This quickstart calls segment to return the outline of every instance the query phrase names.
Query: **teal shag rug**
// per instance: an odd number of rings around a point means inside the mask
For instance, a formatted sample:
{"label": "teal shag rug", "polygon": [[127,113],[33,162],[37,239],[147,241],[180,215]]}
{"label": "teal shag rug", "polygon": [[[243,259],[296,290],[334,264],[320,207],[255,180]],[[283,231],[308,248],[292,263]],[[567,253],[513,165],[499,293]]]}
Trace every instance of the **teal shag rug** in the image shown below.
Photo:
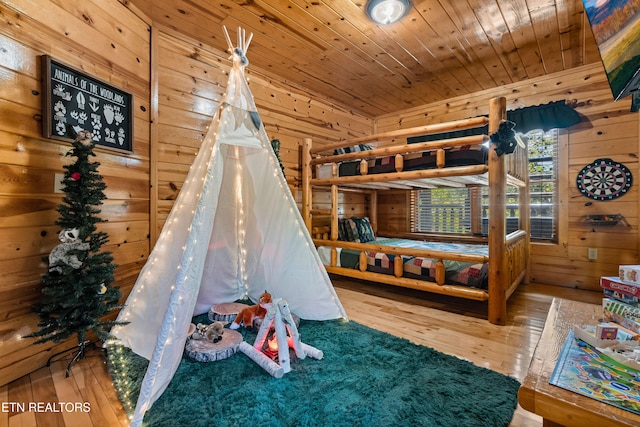
{"label": "teal shag rug", "polygon": [[[144,425],[156,427],[243,426],[361,426],[365,427],[414,426],[491,427],[508,426],[516,407],[519,382],[515,379],[462,360],[351,321],[303,321],[298,328],[301,341],[323,351],[324,357],[320,360],[291,358],[291,371],[279,379],[273,377],[241,352],[221,361],[205,363],[194,362],[185,355],[168,388],[145,415]],[[116,390],[128,413],[133,413],[148,361],[121,345],[108,348],[108,362]],[[246,342],[253,344],[257,330],[241,330]],[[206,317],[199,316],[193,322],[210,323]]]}

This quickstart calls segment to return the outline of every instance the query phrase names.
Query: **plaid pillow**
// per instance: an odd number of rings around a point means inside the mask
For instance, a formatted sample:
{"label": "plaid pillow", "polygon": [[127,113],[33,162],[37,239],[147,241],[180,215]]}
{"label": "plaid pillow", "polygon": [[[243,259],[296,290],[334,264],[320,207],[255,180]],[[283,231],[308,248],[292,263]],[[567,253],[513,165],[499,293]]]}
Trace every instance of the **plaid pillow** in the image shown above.
{"label": "plaid pillow", "polygon": [[358,228],[356,222],[352,219],[343,219],[342,222],[343,223],[344,235],[346,241],[354,242],[359,243],[360,241],[360,237],[358,232]]}
{"label": "plaid pillow", "polygon": [[363,144],[353,146],[340,148],[334,150],[334,154],[336,155],[362,151],[370,150],[374,149],[369,145]]}
{"label": "plaid pillow", "polygon": [[371,225],[368,217],[359,218],[354,217],[350,219],[355,222],[360,242],[364,243],[369,242],[375,240],[375,236]]}
{"label": "plaid pillow", "polygon": [[338,240],[343,241],[348,241],[346,232],[345,227],[345,219],[339,219],[338,224]]}

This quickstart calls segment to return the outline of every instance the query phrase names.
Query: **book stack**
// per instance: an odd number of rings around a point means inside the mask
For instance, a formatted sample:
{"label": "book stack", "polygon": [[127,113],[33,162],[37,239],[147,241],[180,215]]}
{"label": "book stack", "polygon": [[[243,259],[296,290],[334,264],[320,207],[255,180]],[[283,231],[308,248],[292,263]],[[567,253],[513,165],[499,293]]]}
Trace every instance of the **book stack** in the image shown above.
{"label": "book stack", "polygon": [[619,276],[615,277],[601,277],[600,282],[605,298],[603,298],[603,314],[606,321],[613,322],[627,329],[636,334],[640,334],[640,265],[619,265]]}

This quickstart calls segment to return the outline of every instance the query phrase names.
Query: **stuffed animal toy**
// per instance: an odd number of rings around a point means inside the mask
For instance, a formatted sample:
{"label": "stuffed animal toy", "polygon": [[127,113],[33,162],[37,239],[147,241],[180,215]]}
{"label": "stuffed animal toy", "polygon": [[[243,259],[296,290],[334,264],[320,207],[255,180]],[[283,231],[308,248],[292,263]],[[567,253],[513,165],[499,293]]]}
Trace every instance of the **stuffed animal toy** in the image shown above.
{"label": "stuffed animal toy", "polygon": [[230,329],[238,329],[241,324],[246,328],[253,327],[253,323],[256,318],[264,319],[265,316],[272,303],[272,295],[265,291],[259,298],[258,304],[242,309],[238,314],[230,326]]}
{"label": "stuffed animal toy", "polygon": [[79,234],[78,229],[65,229],[60,231],[58,236],[61,243],[58,246],[54,247],[49,256],[49,272],[55,272],[62,273],[62,266],[67,265],[75,269],[82,267],[82,262],[78,257],[78,251],[87,251],[90,246],[88,242],[83,242],[78,238]]}
{"label": "stuffed animal toy", "polygon": [[93,136],[91,132],[86,130],[81,130],[77,132],[77,135],[75,140],[79,142],[83,145],[86,146],[90,146],[94,144],[93,140]]}
{"label": "stuffed animal toy", "polygon": [[191,338],[195,340],[199,340],[203,339],[206,335],[206,331],[207,325],[200,323],[198,323],[195,327],[195,329],[190,336]]}
{"label": "stuffed animal toy", "polygon": [[509,154],[513,153],[517,145],[521,146],[522,148],[526,147],[514,130],[516,123],[507,120],[503,120],[499,125],[499,129],[490,136],[490,141],[496,144],[495,151],[498,156],[505,154]]}
{"label": "stuffed animal toy", "polygon": [[191,335],[191,339],[198,340],[206,339],[211,342],[216,343],[222,340],[222,336],[224,333],[224,324],[221,322],[214,322],[214,323],[207,325],[200,323],[197,324],[195,330]]}
{"label": "stuffed animal toy", "polygon": [[208,326],[206,329],[205,334],[206,339],[211,342],[216,343],[222,340],[224,332],[224,326],[222,322],[216,321]]}

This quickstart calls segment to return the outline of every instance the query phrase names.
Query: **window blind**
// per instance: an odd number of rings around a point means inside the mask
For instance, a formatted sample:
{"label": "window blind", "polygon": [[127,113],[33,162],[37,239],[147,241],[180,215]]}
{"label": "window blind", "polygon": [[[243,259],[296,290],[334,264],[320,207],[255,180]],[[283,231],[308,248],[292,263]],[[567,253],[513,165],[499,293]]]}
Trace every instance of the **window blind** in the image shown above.
{"label": "window blind", "polygon": [[411,200],[412,208],[412,232],[438,233],[470,234],[472,221],[471,214],[471,196],[468,188],[437,188],[435,189],[423,189],[413,191]]}

